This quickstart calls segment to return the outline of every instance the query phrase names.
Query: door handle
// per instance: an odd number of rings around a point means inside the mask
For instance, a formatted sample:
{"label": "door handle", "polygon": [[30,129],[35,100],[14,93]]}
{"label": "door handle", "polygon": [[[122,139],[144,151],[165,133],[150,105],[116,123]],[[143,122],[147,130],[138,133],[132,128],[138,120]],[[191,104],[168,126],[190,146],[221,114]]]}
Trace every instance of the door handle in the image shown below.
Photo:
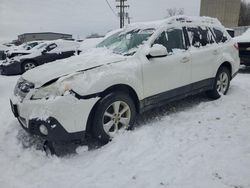
{"label": "door handle", "polygon": [[190,61],[191,60],[187,57],[183,57],[181,60],[181,63],[186,63]]}

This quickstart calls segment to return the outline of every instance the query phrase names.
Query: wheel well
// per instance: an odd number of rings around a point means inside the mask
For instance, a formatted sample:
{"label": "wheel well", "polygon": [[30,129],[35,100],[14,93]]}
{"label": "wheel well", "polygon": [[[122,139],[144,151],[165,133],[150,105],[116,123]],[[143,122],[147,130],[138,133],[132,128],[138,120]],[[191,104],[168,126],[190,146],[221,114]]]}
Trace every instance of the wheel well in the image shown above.
{"label": "wheel well", "polygon": [[36,61],[32,59],[26,59],[28,60],[24,60],[22,63],[22,65],[27,62],[32,62],[36,65],[38,65]]}
{"label": "wheel well", "polygon": [[230,74],[231,77],[232,75],[232,67],[230,63],[228,62],[224,62],[224,64],[223,62],[219,68],[220,70],[221,67],[225,67],[229,70]]}
{"label": "wheel well", "polygon": [[[134,89],[131,87],[127,85],[123,84],[117,84],[119,85],[115,85],[108,88],[102,92],[101,91],[100,97],[102,98],[112,92],[123,92],[129,95],[134,102],[136,108],[136,112],[139,113],[140,107],[139,99]],[[88,118],[86,130],[87,133],[91,133],[91,126],[92,120],[94,116],[94,113],[99,101],[94,105],[94,107],[92,109]]]}
{"label": "wheel well", "polygon": [[103,97],[112,92],[116,92],[118,91],[123,92],[129,95],[134,102],[136,109],[137,112],[139,112],[139,99],[134,89],[131,87],[127,85],[123,84],[118,84],[120,85],[115,85],[108,88],[104,91],[101,93],[101,97]]}

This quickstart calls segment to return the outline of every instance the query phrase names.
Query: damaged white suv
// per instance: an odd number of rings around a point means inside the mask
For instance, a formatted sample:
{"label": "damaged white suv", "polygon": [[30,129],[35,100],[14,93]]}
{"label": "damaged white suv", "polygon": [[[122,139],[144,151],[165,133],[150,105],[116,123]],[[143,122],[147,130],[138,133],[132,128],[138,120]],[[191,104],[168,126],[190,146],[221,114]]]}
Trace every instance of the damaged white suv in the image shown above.
{"label": "damaged white suv", "polygon": [[96,48],[74,57],[38,67],[25,73],[18,81],[11,102],[12,111],[24,129],[33,134],[38,135],[52,142],[72,142],[84,140],[86,133],[90,134],[105,144],[118,133],[119,129],[131,129],[134,123],[137,114],[171,101],[201,92],[206,91],[209,96],[216,99],[227,93],[231,80],[237,73],[240,63],[237,46],[217,19],[203,17],[199,18],[179,16],[156,22],[140,23],[129,25],[108,35]]}

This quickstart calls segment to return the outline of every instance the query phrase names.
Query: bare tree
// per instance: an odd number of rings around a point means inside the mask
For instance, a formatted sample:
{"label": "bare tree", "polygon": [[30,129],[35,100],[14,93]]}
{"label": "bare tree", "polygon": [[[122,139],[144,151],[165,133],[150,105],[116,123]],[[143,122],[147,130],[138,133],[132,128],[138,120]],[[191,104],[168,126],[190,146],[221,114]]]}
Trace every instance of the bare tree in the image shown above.
{"label": "bare tree", "polygon": [[183,15],[184,13],[184,9],[182,8],[176,9],[178,8],[168,8],[167,10],[167,14],[166,18],[169,17],[177,15]]}
{"label": "bare tree", "polygon": [[244,0],[245,1],[241,1],[240,15],[239,18],[239,26],[249,26],[250,24],[250,3],[248,3]]}

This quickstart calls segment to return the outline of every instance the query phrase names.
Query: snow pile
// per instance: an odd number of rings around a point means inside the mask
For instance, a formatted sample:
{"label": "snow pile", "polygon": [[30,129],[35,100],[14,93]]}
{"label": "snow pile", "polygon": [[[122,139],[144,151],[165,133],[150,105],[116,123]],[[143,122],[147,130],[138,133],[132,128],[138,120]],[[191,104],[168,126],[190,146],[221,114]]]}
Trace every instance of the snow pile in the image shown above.
{"label": "snow pile", "polygon": [[241,35],[237,37],[236,37],[233,39],[237,42],[245,42],[249,43],[250,41],[250,29],[249,29]]}
{"label": "snow pile", "polygon": [[40,187],[53,188],[57,187],[64,188],[70,187],[79,188],[85,187],[92,188],[125,188],[129,187],[146,188],[159,187],[182,188],[250,188],[250,97],[249,74],[240,74],[233,81],[228,95],[219,100],[210,101],[202,95],[183,100],[146,113],[140,116],[135,130],[130,132],[121,132],[111,143],[97,150],[87,151],[87,147],[78,147],[77,155],[61,158],[45,156],[44,152],[35,148],[41,148],[41,143],[37,138],[31,137],[21,128],[18,122],[13,116],[9,104],[9,97],[12,93],[17,77],[10,77],[0,76],[0,103],[1,107],[0,116],[0,187],[7,188],[27,188]]}

